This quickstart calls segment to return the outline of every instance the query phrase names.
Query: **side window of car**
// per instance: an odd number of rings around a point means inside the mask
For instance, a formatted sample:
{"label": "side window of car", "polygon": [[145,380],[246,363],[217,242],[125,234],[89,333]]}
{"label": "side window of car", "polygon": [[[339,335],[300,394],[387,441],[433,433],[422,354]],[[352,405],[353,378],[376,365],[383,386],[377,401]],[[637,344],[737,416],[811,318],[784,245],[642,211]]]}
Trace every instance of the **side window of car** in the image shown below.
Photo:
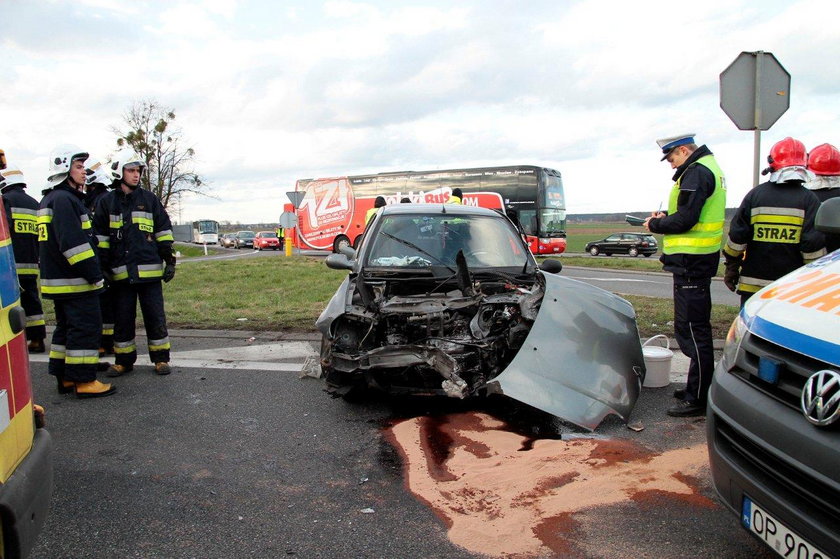
{"label": "side window of car", "polygon": [[608,236],[605,240],[607,242],[617,242],[621,240],[621,236],[616,234],[617,235],[612,235]]}

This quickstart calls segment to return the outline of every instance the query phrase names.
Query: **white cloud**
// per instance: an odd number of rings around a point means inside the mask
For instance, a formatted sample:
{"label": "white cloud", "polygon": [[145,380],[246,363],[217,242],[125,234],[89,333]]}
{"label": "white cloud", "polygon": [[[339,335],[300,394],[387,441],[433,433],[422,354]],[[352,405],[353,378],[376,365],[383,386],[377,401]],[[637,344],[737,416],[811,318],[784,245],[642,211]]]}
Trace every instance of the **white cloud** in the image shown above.
{"label": "white cloud", "polygon": [[762,155],[777,140],[791,134],[811,146],[825,142],[840,143],[839,66],[830,63],[840,55],[840,38],[827,22],[839,19],[840,5],[827,0],[753,2],[708,0],[697,10],[680,10],[666,4],[596,0],[527,2],[422,0],[409,4],[372,0],[365,2],[178,1],[169,3],[86,0],[79,2],[43,0],[5,4],[0,29],[0,55],[8,62],[0,113],[4,115],[0,144],[37,185],[46,179],[46,155],[55,144],[71,141],[103,156],[114,147],[111,130],[134,100],[151,97],[176,110],[179,124],[198,155],[199,168],[220,200],[188,198],[180,212],[184,219],[202,217],[255,221],[275,220],[296,178],[385,171],[517,163],[550,166],[563,172],[570,213],[655,209],[670,187],[671,170],[657,158],[655,138],[691,130],[716,153],[729,179],[729,206],[737,205],[752,181],[752,133],[738,131],[718,106],[718,75],[743,49],[772,51],[792,75],[791,108],[762,139]]}

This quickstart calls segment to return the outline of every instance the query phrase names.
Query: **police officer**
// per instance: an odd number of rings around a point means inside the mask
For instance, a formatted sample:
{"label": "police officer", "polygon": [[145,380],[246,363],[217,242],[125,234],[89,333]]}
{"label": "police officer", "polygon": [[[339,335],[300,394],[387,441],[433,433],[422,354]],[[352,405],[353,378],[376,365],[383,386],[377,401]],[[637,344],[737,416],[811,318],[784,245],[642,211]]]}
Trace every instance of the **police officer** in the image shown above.
{"label": "police officer", "polygon": [[[89,158],[86,162],[86,179],[84,204],[88,211],[91,220],[93,220],[97,204],[100,198],[108,193],[108,188],[113,182],[105,167],[100,161]],[[100,294],[100,306],[102,317],[102,329],[99,352],[101,357],[114,354],[113,334],[114,330],[114,305],[112,289],[105,288]],[[97,242],[107,243],[109,239],[105,236],[97,236]]]}
{"label": "police officer", "polygon": [[106,396],[115,392],[116,388],[96,380],[98,357],[98,342],[102,324],[98,296],[103,287],[103,279],[95,249],[96,242],[91,233],[91,222],[82,201],[86,175],[84,164],[89,155],[71,144],[55,148],[50,157],[49,189],[40,204],[37,217],[40,254],[41,286],[43,297],[54,300],[56,320],[49,355],[49,373],[56,377],[59,393],[75,391],[79,398]]}
{"label": "police officer", "polygon": [[802,142],[789,137],[774,144],[768,157],[769,167],[762,172],[770,175],[770,180],[755,187],[746,195],[730,223],[729,237],[723,250],[726,270],[723,281],[730,290],[740,293],[742,306],[755,292],[784,275],[825,254],[824,237],[814,226],[815,215],[820,203],[816,196],[802,185],[808,179],[806,150]]}
{"label": "police officer", "polygon": [[26,314],[26,335],[29,353],[42,353],[46,350],[44,341],[46,336],[45,322],[38,288],[39,254],[37,227],[38,202],[24,191],[26,187],[24,174],[13,164],[0,171],[0,189],[3,195],[3,203],[10,230],[10,234],[16,266],[18,280],[21,290],[21,304]]}
{"label": "police officer", "polygon": [[[808,156],[808,169],[815,175],[804,185],[814,193],[821,202],[831,198],[840,196],[840,151],[833,145],[825,143],[812,149]],[[840,248],[840,234],[832,233],[825,234],[827,252],[832,252]]]}
{"label": "police officer", "polygon": [[692,133],[656,140],[664,157],[676,171],[672,179],[675,183],[670,192],[667,214],[659,211],[645,220],[644,227],[651,232],[663,234],[663,254],[660,259],[665,270],[674,274],[674,327],[675,337],[681,350],[690,360],[686,389],[674,392],[678,402],[667,410],[668,415],[680,417],[704,415],[707,395],[714,368],[714,358],[711,322],[711,302],[710,289],[711,279],[717,272],[723,235],[725,208],[725,183],[723,174],[711,152],[705,145],[698,147]]}
{"label": "police officer", "polygon": [[114,342],[115,361],[106,374],[113,377],[122,375],[132,370],[137,357],[135,334],[136,307],[139,300],[147,335],[149,355],[157,375],[170,374],[170,344],[166,321],[161,280],[168,282],[175,276],[175,257],[172,252],[173,235],[169,216],[156,196],[150,191],[139,187],[145,164],[131,149],[125,149],[116,155],[109,167],[115,188],[100,199],[96,208],[94,219],[103,267],[113,290],[115,315]]}

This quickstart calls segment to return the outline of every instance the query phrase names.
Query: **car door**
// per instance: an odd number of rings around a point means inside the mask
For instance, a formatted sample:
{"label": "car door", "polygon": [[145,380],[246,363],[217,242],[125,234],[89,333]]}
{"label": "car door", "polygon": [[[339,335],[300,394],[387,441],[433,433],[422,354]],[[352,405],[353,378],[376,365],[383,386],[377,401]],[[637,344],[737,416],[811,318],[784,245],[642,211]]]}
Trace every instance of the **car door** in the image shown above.
{"label": "car door", "polygon": [[619,234],[609,235],[604,241],[603,244],[602,252],[613,253],[621,250],[621,235]]}

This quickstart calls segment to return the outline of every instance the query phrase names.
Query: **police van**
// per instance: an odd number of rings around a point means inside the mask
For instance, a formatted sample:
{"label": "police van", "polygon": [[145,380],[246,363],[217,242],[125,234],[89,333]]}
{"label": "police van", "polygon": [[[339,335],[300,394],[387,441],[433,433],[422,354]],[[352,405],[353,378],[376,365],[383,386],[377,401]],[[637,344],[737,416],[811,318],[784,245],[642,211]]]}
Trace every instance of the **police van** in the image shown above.
{"label": "police van", "polygon": [[16,559],[28,556],[46,517],[53,488],[52,445],[50,435],[43,427],[43,410],[33,404],[27,344],[24,333],[25,314],[20,304],[20,296],[8,226],[4,212],[0,211],[0,322],[0,559]]}
{"label": "police van", "polygon": [[[707,416],[707,433],[712,478],[716,491],[729,508],[739,516],[742,526],[782,556],[813,559],[840,557],[840,249],[785,276],[751,296],[732,325],[710,389]],[[824,201],[816,217],[817,228],[825,233],[840,234],[840,197]]]}

